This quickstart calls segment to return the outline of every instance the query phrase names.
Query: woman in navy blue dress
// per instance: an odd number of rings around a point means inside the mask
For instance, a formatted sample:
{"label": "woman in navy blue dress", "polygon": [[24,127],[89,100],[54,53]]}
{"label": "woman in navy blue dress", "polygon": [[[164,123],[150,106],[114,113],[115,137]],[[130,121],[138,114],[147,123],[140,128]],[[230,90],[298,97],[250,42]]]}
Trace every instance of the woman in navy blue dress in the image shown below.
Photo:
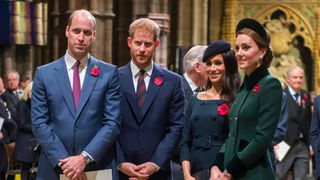
{"label": "woman in navy blue dress", "polygon": [[227,136],[229,131],[228,126],[228,119],[227,115],[229,107],[235,99],[235,95],[240,83],[240,77],[234,51],[232,50],[229,42],[221,40],[218,40],[207,47],[203,56],[203,61],[205,62],[208,75],[208,82],[206,90],[195,95],[191,99],[187,108],[180,150],[180,159],[182,163],[184,179],[187,180],[201,179],[199,177],[208,179],[210,167],[214,161],[216,155],[219,151]]}

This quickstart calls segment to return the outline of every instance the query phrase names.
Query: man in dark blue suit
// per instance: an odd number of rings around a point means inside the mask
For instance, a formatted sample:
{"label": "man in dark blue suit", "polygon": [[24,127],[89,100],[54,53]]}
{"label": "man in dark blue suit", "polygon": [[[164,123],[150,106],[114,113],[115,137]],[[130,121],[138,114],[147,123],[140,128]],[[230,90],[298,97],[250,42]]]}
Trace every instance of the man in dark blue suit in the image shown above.
{"label": "man in dark blue suit", "polygon": [[119,172],[119,178],[122,180],[130,178],[137,179],[164,180],[168,178],[169,172],[169,162],[175,151],[176,147],[180,141],[184,108],[184,95],[180,76],[159,66],[152,62],[156,49],[159,44],[159,34],[160,30],[157,24],[151,20],[144,17],[133,22],[129,28],[129,36],[127,40],[131,55],[131,60],[126,66],[119,68],[120,80],[123,96],[121,107],[122,113],[122,126],[120,135],[117,144],[117,168]]}
{"label": "man in dark blue suit", "polygon": [[312,147],[314,152],[316,165],[315,166],[316,170],[315,177],[316,180],[320,180],[320,145],[319,147],[320,141],[320,96],[317,96],[314,100],[314,110],[312,116],[310,134],[310,139]]}
{"label": "man in dark blue suit", "polygon": [[120,113],[121,91],[119,80],[118,71],[115,66],[105,63],[95,58],[89,54],[90,47],[96,36],[96,21],[92,14],[86,10],[76,10],[70,17],[65,33],[68,43],[68,48],[65,55],[61,58],[51,63],[37,68],[34,79],[32,94],[32,126],[34,134],[41,146],[41,153],[38,166],[37,180],[55,180],[59,179],[59,173],[62,173],[70,179],[82,179],[86,177],[84,171],[111,168],[114,157],[115,147],[115,140],[120,132]]}
{"label": "man in dark blue suit", "polygon": [[311,100],[310,93],[301,88],[304,81],[304,71],[301,67],[295,66],[290,68],[287,72],[287,77],[288,87],[284,91],[287,95],[287,100],[286,104],[288,112],[287,123],[287,132],[284,138],[284,142],[291,146],[289,150],[281,162],[277,162],[276,169],[277,179],[281,180],[283,179],[287,179],[290,169],[292,172],[293,179],[306,179],[308,171],[309,166],[310,150],[309,148],[310,144],[309,133],[310,135],[310,125],[312,113],[311,112]]}

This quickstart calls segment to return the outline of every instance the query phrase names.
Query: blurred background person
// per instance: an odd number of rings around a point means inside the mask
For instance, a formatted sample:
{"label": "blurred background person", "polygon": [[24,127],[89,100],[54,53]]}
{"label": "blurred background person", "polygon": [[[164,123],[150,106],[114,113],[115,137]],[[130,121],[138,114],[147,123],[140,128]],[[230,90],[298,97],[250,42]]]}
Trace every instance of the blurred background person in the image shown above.
{"label": "blurred background person", "polygon": [[[20,80],[20,76],[18,72],[14,70],[11,71],[10,71],[6,74],[7,86],[8,86],[7,89],[10,93],[14,94],[17,98],[20,98],[21,94],[22,96],[23,91],[19,88]],[[17,101],[16,104],[18,103]]]}
{"label": "blurred background person", "polygon": [[229,132],[228,123],[228,109],[235,99],[235,95],[240,83],[240,76],[238,72],[238,67],[234,52],[231,48],[230,43],[219,39],[207,47],[203,56],[203,60],[206,64],[206,72],[208,76],[207,82],[207,89],[191,97],[186,113],[181,144],[181,151],[180,156],[182,163],[184,178],[186,180],[202,179],[207,180],[209,177],[209,170],[214,161],[216,155],[227,137]]}
{"label": "blurred background person", "polygon": [[186,53],[186,54],[183,59],[183,64],[185,72],[182,77],[182,80],[184,88],[186,103],[185,102],[185,107],[187,106],[190,99],[192,95],[196,93],[201,91],[207,82],[208,78],[208,76],[206,70],[206,66],[204,62],[202,61],[204,52],[207,47],[207,46],[198,45],[193,47]]}
{"label": "blurred background person", "polygon": [[17,121],[17,132],[15,149],[14,156],[17,161],[20,162],[21,168],[21,180],[29,180],[30,178],[31,169],[37,162],[40,150],[36,149],[39,147],[35,137],[32,132],[31,119],[31,107],[32,85],[32,81],[26,87],[22,95],[17,107],[18,116]]}
{"label": "blurred background person", "polygon": [[242,84],[239,89],[236,99],[229,111],[229,125],[230,133],[226,142],[220,152],[217,156],[213,168],[211,168],[211,179],[215,179],[219,177],[223,179],[231,179],[264,180],[276,179],[269,156],[269,148],[280,117],[282,93],[282,89],[279,80],[270,75],[268,68],[270,67],[273,57],[273,52],[270,46],[270,38],[263,25],[254,19],[246,18],[240,20],[236,28],[236,56],[238,63],[240,69],[244,70],[245,76]]}
{"label": "blurred background person", "polygon": [[286,144],[290,145],[290,149],[287,153],[282,161],[277,163],[276,167],[277,179],[287,179],[288,174],[291,169],[293,178],[294,179],[306,179],[309,168],[310,151],[309,147],[310,145],[310,141],[309,137],[310,129],[311,115],[312,117],[311,107],[312,105],[310,93],[302,89],[302,86],[304,82],[304,71],[301,67],[295,66],[290,68],[287,72],[287,80],[288,86],[284,91],[287,95],[287,105],[288,111],[287,128],[287,132],[284,141]]}
{"label": "blurred background person", "polygon": [[0,179],[2,180],[6,179],[7,175],[7,172],[9,168],[8,165],[8,155],[6,149],[6,144],[10,143],[11,141],[10,135],[12,134],[11,132],[16,128],[16,124],[15,123],[10,117],[7,109],[5,106],[4,102],[0,96],[0,118],[3,119],[2,128],[0,126]]}
{"label": "blurred background person", "polygon": [[28,71],[24,73],[21,77],[19,85],[19,89],[24,90],[27,86],[32,80],[32,78],[31,71]]}

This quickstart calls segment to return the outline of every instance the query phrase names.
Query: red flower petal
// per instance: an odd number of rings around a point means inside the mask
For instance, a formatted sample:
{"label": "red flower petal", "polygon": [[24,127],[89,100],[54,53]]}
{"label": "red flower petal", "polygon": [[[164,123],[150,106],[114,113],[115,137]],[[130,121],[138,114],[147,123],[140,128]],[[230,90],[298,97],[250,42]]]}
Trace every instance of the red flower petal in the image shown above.
{"label": "red flower petal", "polygon": [[162,78],[160,77],[158,77],[154,79],[154,83],[158,86],[160,86],[163,82]]}
{"label": "red flower petal", "polygon": [[229,106],[225,103],[221,105],[220,105],[217,110],[219,115],[223,116],[227,115],[229,110]]}
{"label": "red flower petal", "polygon": [[96,66],[92,68],[91,71],[91,75],[96,77],[97,76],[99,75],[100,71]]}

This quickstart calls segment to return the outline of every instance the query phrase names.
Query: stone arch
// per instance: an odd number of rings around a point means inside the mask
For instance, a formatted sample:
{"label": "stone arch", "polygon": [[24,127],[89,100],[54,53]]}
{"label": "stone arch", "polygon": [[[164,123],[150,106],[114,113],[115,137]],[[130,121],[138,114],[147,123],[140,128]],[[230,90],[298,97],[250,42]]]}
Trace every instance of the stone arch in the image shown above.
{"label": "stone arch", "polygon": [[271,44],[274,50],[275,55],[270,72],[276,76],[282,81],[285,82],[285,75],[288,68],[293,65],[297,65],[303,67],[306,73],[306,81],[305,88],[311,90],[314,86],[314,74],[315,68],[314,64],[315,50],[315,45],[314,41],[316,34],[310,24],[301,13],[297,10],[293,8],[288,5],[271,5],[262,10],[256,17],[266,28],[269,32],[271,37]]}

